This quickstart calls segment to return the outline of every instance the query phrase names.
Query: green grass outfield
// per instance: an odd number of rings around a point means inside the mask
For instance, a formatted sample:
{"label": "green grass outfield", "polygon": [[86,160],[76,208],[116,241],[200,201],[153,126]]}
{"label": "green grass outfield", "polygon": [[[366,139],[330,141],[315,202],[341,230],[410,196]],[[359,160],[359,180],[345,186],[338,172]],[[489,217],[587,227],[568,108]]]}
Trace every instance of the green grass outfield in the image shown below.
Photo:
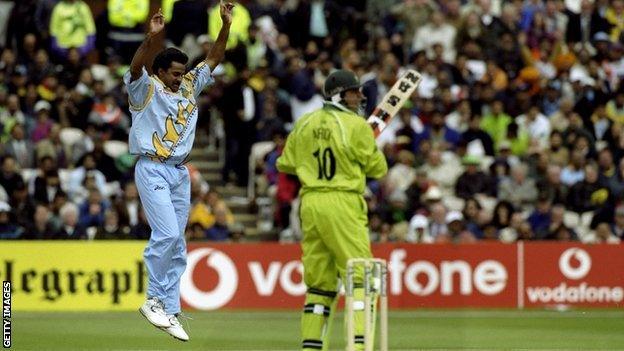
{"label": "green grass outfield", "polygon": [[[188,329],[192,341],[186,343],[179,342],[152,326],[137,312],[83,313],[53,313],[13,312],[13,350],[297,350],[299,343],[299,314],[295,312],[264,311],[244,312],[225,311],[188,313],[193,318]],[[444,349],[501,350],[517,349],[534,350],[624,350],[624,310],[596,310],[560,312],[552,311],[480,310],[419,310],[390,313],[390,350],[437,350]],[[338,314],[332,334],[332,350],[344,349],[342,337],[342,315]]]}

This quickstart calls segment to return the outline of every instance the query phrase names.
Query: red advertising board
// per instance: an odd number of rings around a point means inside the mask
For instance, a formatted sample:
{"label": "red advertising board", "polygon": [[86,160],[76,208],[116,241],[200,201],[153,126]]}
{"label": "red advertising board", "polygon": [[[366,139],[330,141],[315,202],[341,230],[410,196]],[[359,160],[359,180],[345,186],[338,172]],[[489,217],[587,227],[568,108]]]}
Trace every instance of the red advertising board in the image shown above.
{"label": "red advertising board", "polygon": [[552,243],[527,243],[519,247],[523,275],[523,279],[520,283],[523,287],[524,293],[521,297],[520,307],[527,306],[532,307],[554,305],[580,306],[621,307],[624,300],[624,248],[620,245],[611,245],[607,244],[595,245]]}
{"label": "red advertising board", "polygon": [[[517,303],[517,291],[516,246],[493,243],[473,245],[399,245],[387,244],[374,246],[374,255],[388,260],[390,305],[394,308],[443,307],[514,307]],[[190,244],[187,269],[181,281],[182,302],[187,307],[205,310],[223,308],[294,308],[302,305],[306,288],[302,280],[303,268],[299,260],[301,252],[298,245],[267,244],[249,245],[218,245]]]}

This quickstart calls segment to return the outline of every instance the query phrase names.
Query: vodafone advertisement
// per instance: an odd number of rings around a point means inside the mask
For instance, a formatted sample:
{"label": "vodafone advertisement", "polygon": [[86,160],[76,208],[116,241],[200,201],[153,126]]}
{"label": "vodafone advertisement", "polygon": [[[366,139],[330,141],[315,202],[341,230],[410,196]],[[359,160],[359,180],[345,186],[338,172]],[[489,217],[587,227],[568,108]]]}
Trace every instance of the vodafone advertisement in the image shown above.
{"label": "vodafone advertisement", "polygon": [[[471,245],[435,245],[383,244],[373,246],[374,256],[387,259],[389,272],[388,277],[389,302],[391,308],[478,307],[538,307],[562,305],[575,306],[621,307],[624,301],[624,245],[594,245],[547,243],[520,243],[516,244],[480,243]],[[303,304],[306,287],[302,280],[303,267],[300,261],[301,250],[298,244],[203,244],[189,244],[187,269],[181,281],[182,300],[185,307],[201,310],[213,310],[221,308],[298,308]]]}
{"label": "vodafone advertisement", "polygon": [[553,243],[541,243],[539,244],[524,245],[524,301],[520,301],[520,308],[523,304],[529,307],[549,305],[571,305],[613,307],[624,307],[624,249],[622,245],[572,245]]}

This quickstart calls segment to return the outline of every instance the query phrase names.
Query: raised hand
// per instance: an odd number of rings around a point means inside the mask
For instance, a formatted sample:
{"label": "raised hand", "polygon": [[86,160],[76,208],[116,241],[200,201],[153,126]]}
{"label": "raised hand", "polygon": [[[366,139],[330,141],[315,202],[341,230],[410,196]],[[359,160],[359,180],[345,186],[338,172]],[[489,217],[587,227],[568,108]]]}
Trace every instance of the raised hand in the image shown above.
{"label": "raised hand", "polygon": [[224,24],[228,24],[228,25],[232,23],[232,11],[235,5],[229,2],[225,2],[225,4],[222,0],[220,3],[220,15],[222,20]]}
{"label": "raised hand", "polygon": [[161,9],[159,8],[158,12],[154,14],[150,20],[149,31],[149,35],[154,35],[162,31],[165,25],[164,16]]}

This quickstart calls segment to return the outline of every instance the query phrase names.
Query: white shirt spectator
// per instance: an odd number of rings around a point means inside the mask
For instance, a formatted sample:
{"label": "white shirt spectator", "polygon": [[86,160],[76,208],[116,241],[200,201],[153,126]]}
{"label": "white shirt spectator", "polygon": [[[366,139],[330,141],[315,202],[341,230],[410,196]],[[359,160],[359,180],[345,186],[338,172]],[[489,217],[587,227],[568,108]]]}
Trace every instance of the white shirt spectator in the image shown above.
{"label": "white shirt spectator", "polygon": [[412,183],[416,176],[416,171],[413,167],[401,163],[397,163],[390,169],[387,175],[385,183],[389,192],[400,191],[405,191]]}
{"label": "white shirt spectator", "polygon": [[456,51],[454,46],[457,29],[455,27],[449,24],[445,23],[444,16],[441,12],[434,12],[431,18],[431,22],[418,29],[415,34],[412,44],[412,50],[415,51],[426,50],[430,52],[434,44],[441,44],[444,49],[443,57],[446,62],[454,62],[456,54]]}
{"label": "white shirt spectator", "polygon": [[456,155],[450,152],[442,154],[440,151],[434,150],[429,153],[427,162],[421,168],[426,174],[427,178],[433,180],[447,193],[452,192],[458,177],[461,175],[462,171],[461,165]]}
{"label": "white shirt spectator", "polygon": [[107,194],[106,189],[106,179],[104,175],[101,171],[97,170],[91,170],[87,171],[84,167],[79,167],[72,171],[69,177],[68,184],[66,184],[66,190],[71,200],[75,199],[77,203],[87,192],[83,195],[84,191],[83,183],[87,175],[92,175],[95,179],[95,183],[97,188],[101,194]]}
{"label": "white shirt spectator", "polygon": [[433,243],[433,238],[429,235],[428,228],[428,220],[425,216],[420,214],[416,214],[410,219],[409,225],[408,232],[406,236],[406,241],[412,243]]}
{"label": "white shirt spectator", "polygon": [[547,146],[551,130],[550,122],[547,117],[537,110],[534,106],[530,111],[525,114],[518,116],[516,120],[520,128],[524,129],[532,139],[537,139],[542,147]]}

